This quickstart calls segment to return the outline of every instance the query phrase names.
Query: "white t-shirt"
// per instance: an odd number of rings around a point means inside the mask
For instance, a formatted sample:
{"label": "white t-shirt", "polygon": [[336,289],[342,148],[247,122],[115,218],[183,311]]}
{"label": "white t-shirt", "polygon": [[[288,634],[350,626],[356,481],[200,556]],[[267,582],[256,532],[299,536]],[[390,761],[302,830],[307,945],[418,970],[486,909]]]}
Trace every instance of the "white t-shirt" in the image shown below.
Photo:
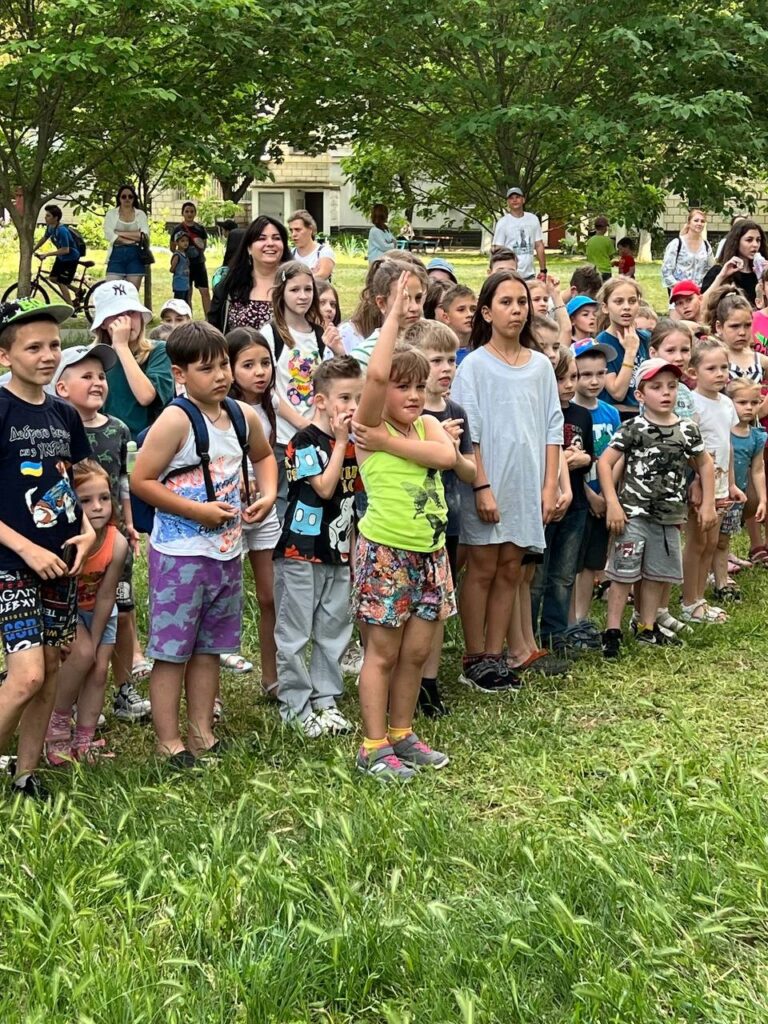
{"label": "white t-shirt", "polygon": [[357,346],[364,341],[363,337],[357,330],[351,320],[343,322],[339,325],[339,332],[345,351],[349,354]]}
{"label": "white t-shirt", "polygon": [[298,253],[297,249],[292,249],[292,258],[297,261],[303,264],[313,271],[322,258],[326,258],[331,260],[335,266],[336,261],[334,252],[328,244],[324,243],[320,243],[317,248],[307,255],[303,256]]}
{"label": "white t-shirt", "polygon": [[[322,362],[315,331],[305,333],[290,328],[293,346],[284,345],[279,357],[275,361],[275,394],[290,405],[307,421],[311,420],[313,415],[313,392],[312,377],[315,370]],[[297,427],[278,414],[276,426],[276,444],[286,445],[297,431]],[[261,329],[262,334],[272,349],[274,357],[275,350],[273,330],[271,324],[266,324]]]}
{"label": "white t-shirt", "polygon": [[695,410],[693,418],[700,428],[706,450],[712,455],[714,461],[715,483],[715,499],[728,498],[729,488],[729,471],[732,457],[731,436],[731,429],[738,424],[738,416],[733,403],[728,396],[721,395],[716,399],[710,399],[694,391],[692,395]]}
{"label": "white t-shirt", "polygon": [[543,240],[541,225],[539,220],[534,214],[526,212],[520,217],[515,217],[510,213],[504,214],[497,223],[492,240],[492,245],[508,248],[516,253],[518,264],[518,271],[526,280],[535,276],[534,263],[535,243]]}

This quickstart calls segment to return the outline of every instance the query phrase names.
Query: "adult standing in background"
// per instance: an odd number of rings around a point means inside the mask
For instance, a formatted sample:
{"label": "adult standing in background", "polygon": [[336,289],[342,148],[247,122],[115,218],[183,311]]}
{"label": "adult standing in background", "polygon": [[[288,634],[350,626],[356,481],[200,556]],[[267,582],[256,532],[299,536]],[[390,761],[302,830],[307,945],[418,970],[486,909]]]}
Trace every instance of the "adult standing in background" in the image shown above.
{"label": "adult standing in background", "polygon": [[525,211],[525,193],[520,187],[510,187],[507,192],[508,213],[504,214],[497,223],[492,240],[492,251],[503,248],[511,249],[517,256],[517,271],[524,279],[529,280],[535,276],[534,261],[534,252],[538,261],[541,274],[546,275],[546,257],[541,224],[537,216]]}
{"label": "adult standing in background", "polygon": [[617,256],[617,253],[613,238],[608,235],[609,221],[605,216],[601,215],[594,220],[595,233],[587,240],[585,248],[585,259],[590,264],[600,273],[603,282],[610,279],[612,275],[612,265]]}
{"label": "adult standing in background", "polygon": [[245,232],[245,227],[239,227],[236,221],[232,217],[224,220],[216,222],[218,227],[221,231],[225,242],[225,247],[222,263],[225,267],[235,254]]}
{"label": "adult standing in background", "polygon": [[756,304],[757,284],[768,261],[768,240],[762,227],[755,221],[745,219],[738,222],[731,230],[726,238],[719,263],[710,268],[702,283],[702,292],[728,284],[733,284],[742,291],[754,308]]}
{"label": "adult standing in background", "polygon": [[715,263],[715,258],[709,243],[703,236],[707,220],[705,212],[699,208],[692,208],[688,213],[687,220],[677,239],[673,239],[666,247],[663,259],[661,271],[663,282],[669,293],[678,281],[693,281],[700,287],[709,268]]}
{"label": "adult standing in background", "polygon": [[289,218],[288,226],[293,245],[292,254],[293,258],[308,267],[314,277],[330,280],[335,266],[336,259],[332,248],[326,243],[320,243],[316,241],[317,230],[317,223],[307,210],[297,210]]}
{"label": "adult standing in background", "polygon": [[371,220],[373,227],[369,230],[367,259],[370,264],[381,258],[388,252],[396,248],[397,243],[395,238],[389,229],[387,222],[389,212],[387,207],[382,204],[375,204],[372,209]]}
{"label": "adult standing in background", "polygon": [[170,234],[170,246],[171,252],[175,252],[178,238],[182,235],[187,235],[190,241],[187,252],[190,268],[190,293],[188,301],[192,304],[193,287],[197,287],[200,294],[204,312],[207,316],[211,301],[205,255],[208,236],[205,227],[196,221],[197,208],[193,202],[187,201],[182,206],[182,219],[181,223],[172,228]]}
{"label": "adult standing in background", "polygon": [[145,273],[145,267],[140,257],[139,249],[142,233],[149,238],[149,224],[145,213],[140,207],[137,194],[132,185],[125,183],[117,191],[116,206],[108,210],[104,220],[103,231],[109,246],[107,257],[106,280],[128,280],[138,290]]}

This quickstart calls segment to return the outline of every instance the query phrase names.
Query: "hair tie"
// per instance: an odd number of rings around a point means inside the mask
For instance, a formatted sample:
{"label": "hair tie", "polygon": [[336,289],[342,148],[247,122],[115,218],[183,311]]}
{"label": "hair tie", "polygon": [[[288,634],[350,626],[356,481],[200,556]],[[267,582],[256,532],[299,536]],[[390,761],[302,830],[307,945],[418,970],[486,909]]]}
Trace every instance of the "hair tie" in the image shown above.
{"label": "hair tie", "polygon": [[286,275],[284,269],[281,273],[281,279],[282,283],[285,283],[286,279]]}

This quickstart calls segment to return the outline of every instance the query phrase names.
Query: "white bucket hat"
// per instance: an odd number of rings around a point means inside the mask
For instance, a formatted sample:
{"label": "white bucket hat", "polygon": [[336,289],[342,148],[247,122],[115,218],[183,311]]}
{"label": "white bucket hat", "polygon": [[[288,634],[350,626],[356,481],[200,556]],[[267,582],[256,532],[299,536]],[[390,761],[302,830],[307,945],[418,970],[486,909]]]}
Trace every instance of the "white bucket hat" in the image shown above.
{"label": "white bucket hat", "polygon": [[94,317],[91,326],[91,332],[97,330],[107,318],[118,315],[135,311],[142,314],[145,324],[151,320],[152,314],[150,310],[140,302],[137,288],[131,283],[124,280],[109,280],[98,286],[93,295],[94,309]]}

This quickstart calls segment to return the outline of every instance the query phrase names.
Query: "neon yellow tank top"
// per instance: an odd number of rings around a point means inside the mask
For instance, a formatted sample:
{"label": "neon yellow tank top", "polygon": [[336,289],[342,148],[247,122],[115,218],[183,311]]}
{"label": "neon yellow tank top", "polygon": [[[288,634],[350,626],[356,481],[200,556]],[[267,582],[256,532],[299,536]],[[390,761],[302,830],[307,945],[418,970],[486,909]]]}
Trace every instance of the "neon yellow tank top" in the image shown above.
{"label": "neon yellow tank top", "polygon": [[[447,509],[440,471],[426,468],[386,452],[374,452],[360,465],[360,472],[368,498],[368,510],[358,525],[361,533],[368,541],[399,549],[426,553],[436,551],[444,545],[447,520]],[[425,436],[425,427],[420,417],[413,423],[421,441]],[[393,437],[398,432],[386,422],[387,429]]]}

